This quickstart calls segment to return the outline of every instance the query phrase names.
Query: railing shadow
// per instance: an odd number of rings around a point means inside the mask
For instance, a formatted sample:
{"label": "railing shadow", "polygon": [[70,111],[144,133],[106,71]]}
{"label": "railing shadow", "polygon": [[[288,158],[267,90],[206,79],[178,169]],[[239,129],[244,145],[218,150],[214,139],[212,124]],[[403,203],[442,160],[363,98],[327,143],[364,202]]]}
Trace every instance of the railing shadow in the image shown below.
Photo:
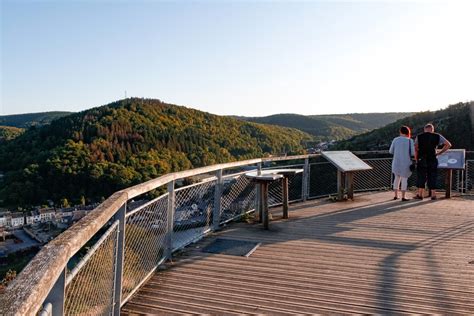
{"label": "railing shadow", "polygon": [[[282,221],[278,218],[280,210],[276,208],[272,210],[275,220],[271,223],[269,231],[263,231],[259,224],[241,224],[228,230],[243,229],[257,232],[263,236],[270,236],[274,234],[284,234],[291,230],[285,241],[313,238],[326,243],[378,249],[392,252],[380,261],[380,266],[377,279],[378,288],[374,294],[377,304],[376,308],[389,314],[393,312],[404,312],[397,305],[397,298],[399,274],[396,268],[404,256],[416,250],[424,253],[425,262],[427,266],[432,284],[438,290],[431,293],[436,301],[436,307],[445,310],[451,310],[453,307],[450,296],[447,292],[442,275],[439,271],[439,264],[431,250],[435,246],[454,239],[471,232],[474,230],[474,220],[451,227],[439,232],[432,232],[420,229],[384,227],[383,225],[375,229],[394,231],[398,233],[414,233],[418,235],[429,235],[420,241],[412,242],[402,242],[338,236],[343,233],[360,227],[358,221],[374,217],[401,211],[421,205],[427,207],[436,201],[411,201],[403,203],[399,201],[380,201],[370,205],[358,203],[356,205],[335,210],[330,210],[324,213],[305,217],[298,217],[298,212],[308,209],[333,203],[325,201],[311,201],[291,206],[290,219]],[[302,225],[306,225],[319,228],[309,235],[305,233],[299,234],[294,230]],[[190,258],[174,263],[170,268],[191,264],[202,257]],[[265,239],[264,244],[279,243],[271,239]],[[254,234],[247,239],[257,241]],[[212,254],[203,254],[203,256],[212,256]]]}
{"label": "railing shadow", "polygon": [[[364,239],[334,236],[351,228],[343,225],[371,217],[399,211],[415,206],[419,202],[409,202],[402,205],[398,202],[380,202],[367,207],[347,208],[318,215],[305,219],[296,219],[302,221],[309,220],[314,224],[321,224],[321,229],[314,233],[314,238],[322,239],[326,242],[344,244],[354,246],[380,248],[395,251],[381,261],[379,276],[381,285],[376,294],[379,308],[395,312],[398,308],[396,298],[398,275],[397,269],[393,269],[404,255],[416,250],[423,250],[425,259],[433,286],[438,291],[433,291],[437,307],[451,311],[453,307],[448,298],[442,276],[439,272],[439,265],[432,252],[432,247],[451,240],[474,231],[474,221],[472,221],[451,227],[421,241],[413,243],[400,243],[385,241],[364,240]],[[405,228],[396,228],[400,232],[412,233],[413,230]],[[436,202],[430,201],[422,204],[426,206]],[[393,229],[384,226],[382,229]]]}
{"label": "railing shadow", "polygon": [[[433,236],[413,244],[411,249],[400,250],[396,251],[385,258],[382,263],[382,267],[395,267],[401,258],[403,256],[414,250],[423,250],[426,264],[429,268],[430,278],[433,285],[437,290],[432,293],[436,299],[436,307],[452,311],[453,307],[448,297],[443,278],[439,271],[439,265],[432,252],[432,247],[471,232],[474,230],[474,221],[473,221],[451,227],[440,232]],[[379,296],[378,300],[380,305],[393,310],[397,308],[396,300],[386,300],[384,297],[395,298],[397,279],[397,271],[390,273],[382,269],[380,273],[380,278],[384,284],[390,284],[391,286],[381,288],[378,292]]]}

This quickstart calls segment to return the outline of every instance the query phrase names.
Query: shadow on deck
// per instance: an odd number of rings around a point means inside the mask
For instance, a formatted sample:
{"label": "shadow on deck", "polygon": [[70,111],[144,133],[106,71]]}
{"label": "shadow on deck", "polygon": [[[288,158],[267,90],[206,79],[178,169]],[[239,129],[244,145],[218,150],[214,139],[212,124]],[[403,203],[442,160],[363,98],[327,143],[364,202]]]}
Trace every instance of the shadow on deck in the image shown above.
{"label": "shadow on deck", "polygon": [[[148,281],[122,309],[122,316],[146,313],[171,315],[188,313],[225,314],[347,314],[359,313],[394,314],[416,313],[461,314],[474,314],[474,200],[458,197],[449,200],[400,202],[391,200],[391,192],[357,195],[354,202],[335,203],[319,200],[292,205],[289,220],[279,220],[280,210],[275,208],[269,231],[262,230],[261,224],[235,223],[176,254],[174,261],[152,276]],[[255,241],[263,243],[249,258],[205,253],[201,249],[217,237]]]}

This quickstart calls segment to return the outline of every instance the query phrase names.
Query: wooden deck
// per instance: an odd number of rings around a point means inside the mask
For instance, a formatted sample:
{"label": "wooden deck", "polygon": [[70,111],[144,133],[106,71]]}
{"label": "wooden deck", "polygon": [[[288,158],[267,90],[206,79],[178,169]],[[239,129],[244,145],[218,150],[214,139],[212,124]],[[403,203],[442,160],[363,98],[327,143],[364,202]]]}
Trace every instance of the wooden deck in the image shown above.
{"label": "wooden deck", "polygon": [[[272,220],[269,231],[264,231],[259,224],[237,223],[185,249],[163,270],[155,274],[122,309],[122,315],[150,314],[272,314],[400,314],[426,313],[474,315],[474,201],[472,197],[404,202],[391,200],[392,192],[356,195],[356,201],[336,203],[320,200],[291,205],[289,220]],[[249,258],[205,253],[200,250],[217,237],[257,241],[263,243]]]}

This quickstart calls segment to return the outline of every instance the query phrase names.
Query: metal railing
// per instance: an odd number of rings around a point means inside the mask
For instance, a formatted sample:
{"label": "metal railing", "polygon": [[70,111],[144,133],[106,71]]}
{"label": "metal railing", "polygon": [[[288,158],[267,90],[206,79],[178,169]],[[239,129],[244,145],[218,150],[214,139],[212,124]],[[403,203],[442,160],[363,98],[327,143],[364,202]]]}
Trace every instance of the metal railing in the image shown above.
{"label": "metal railing", "polygon": [[119,221],[115,221],[87,253],[72,271],[68,272],[66,276],[66,284],[64,304],[64,309],[66,314],[83,314],[106,315],[110,314],[115,303],[115,298],[113,294],[115,269],[117,265],[118,237],[118,229]]}
{"label": "metal railing", "polygon": [[[43,248],[12,284],[8,289],[7,298],[12,305],[6,314],[33,315],[41,311],[42,315],[119,315],[120,309],[165,260],[171,258],[173,252],[200,239],[224,224],[256,209],[257,188],[245,175],[248,170],[280,168],[302,168],[304,172],[289,178],[289,191],[290,201],[299,201],[336,194],[337,190],[336,168],[318,155],[299,156],[256,159],[207,167],[170,174],[116,193],[75,225]],[[355,191],[364,191],[390,189],[392,179],[390,158],[363,159],[374,169],[355,174]],[[455,172],[454,189],[460,192],[471,192],[474,179],[474,160],[469,160],[465,172]],[[166,193],[145,202],[135,209],[128,209],[127,203],[137,197],[159,189]],[[274,206],[282,203],[281,185],[276,182],[269,188],[269,204]],[[197,175],[209,175],[204,181],[177,188],[176,182]]]}
{"label": "metal railing", "polygon": [[461,188],[462,192],[469,194],[474,194],[474,160],[467,160],[466,163],[466,168],[464,172],[464,176],[461,177]]}

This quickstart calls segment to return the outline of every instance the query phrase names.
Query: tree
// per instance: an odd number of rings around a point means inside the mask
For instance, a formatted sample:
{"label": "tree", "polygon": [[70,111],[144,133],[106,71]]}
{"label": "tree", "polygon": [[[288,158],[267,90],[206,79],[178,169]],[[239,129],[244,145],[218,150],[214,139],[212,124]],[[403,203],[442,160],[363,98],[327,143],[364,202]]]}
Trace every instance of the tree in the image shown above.
{"label": "tree", "polygon": [[60,200],[60,204],[62,208],[66,208],[71,206],[70,205],[69,202],[67,198],[63,198]]}

